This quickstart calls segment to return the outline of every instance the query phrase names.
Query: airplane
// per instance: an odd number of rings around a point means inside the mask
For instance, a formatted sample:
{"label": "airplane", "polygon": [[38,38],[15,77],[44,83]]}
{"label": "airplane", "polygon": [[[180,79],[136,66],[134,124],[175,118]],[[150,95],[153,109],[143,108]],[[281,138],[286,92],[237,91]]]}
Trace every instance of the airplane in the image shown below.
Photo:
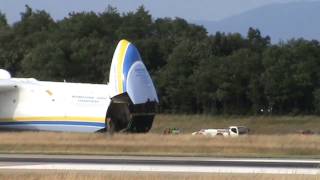
{"label": "airplane", "polygon": [[33,78],[12,78],[9,72],[0,68],[0,130],[11,131],[23,131],[27,130],[36,131],[52,131],[75,132],[122,132],[145,133],[149,131],[152,126],[153,120],[155,116],[156,108],[159,101],[154,85],[137,49],[133,44],[126,40],[121,40],[117,46],[112,59],[108,84],[71,83],[67,82],[59,82],[39,81]]}

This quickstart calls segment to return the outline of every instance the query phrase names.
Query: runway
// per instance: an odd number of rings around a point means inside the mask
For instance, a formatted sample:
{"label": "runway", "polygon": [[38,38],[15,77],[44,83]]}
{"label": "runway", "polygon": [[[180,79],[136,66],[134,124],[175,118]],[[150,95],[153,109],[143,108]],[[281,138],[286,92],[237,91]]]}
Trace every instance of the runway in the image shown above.
{"label": "runway", "polygon": [[154,172],[175,172],[198,173],[251,173],[274,174],[311,174],[316,175],[320,174],[320,160],[304,159],[279,159],[239,158],[221,158],[199,157],[168,157],[146,156],[89,156],[67,155],[38,155],[16,154],[0,154],[0,171],[5,170],[64,170],[87,171],[131,171]]}

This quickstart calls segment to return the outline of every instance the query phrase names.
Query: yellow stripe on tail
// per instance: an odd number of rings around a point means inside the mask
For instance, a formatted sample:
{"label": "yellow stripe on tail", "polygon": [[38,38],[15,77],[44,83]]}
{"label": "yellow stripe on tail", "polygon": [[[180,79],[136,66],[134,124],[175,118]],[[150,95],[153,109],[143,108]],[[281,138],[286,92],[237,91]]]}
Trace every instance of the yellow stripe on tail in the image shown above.
{"label": "yellow stripe on tail", "polygon": [[117,69],[118,91],[119,93],[123,93],[123,67],[126,51],[130,43],[129,42],[125,40],[121,40],[121,47],[118,58],[119,58],[118,60]]}

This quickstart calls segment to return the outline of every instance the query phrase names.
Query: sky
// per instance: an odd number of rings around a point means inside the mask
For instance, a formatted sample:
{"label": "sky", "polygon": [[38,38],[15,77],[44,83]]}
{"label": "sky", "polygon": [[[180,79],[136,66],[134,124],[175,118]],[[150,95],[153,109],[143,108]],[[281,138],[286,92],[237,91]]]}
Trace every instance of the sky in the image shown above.
{"label": "sky", "polygon": [[274,3],[300,2],[301,1],[316,1],[314,0],[0,0],[0,11],[6,15],[9,23],[12,23],[20,20],[20,13],[24,12],[26,3],[32,8],[46,11],[56,20],[62,19],[67,16],[69,12],[90,11],[99,12],[103,12],[108,5],[115,7],[121,12],[135,11],[140,5],[144,5],[146,9],[150,12],[154,18],[163,17],[180,17],[192,21],[196,20],[207,21],[217,21],[255,8]]}

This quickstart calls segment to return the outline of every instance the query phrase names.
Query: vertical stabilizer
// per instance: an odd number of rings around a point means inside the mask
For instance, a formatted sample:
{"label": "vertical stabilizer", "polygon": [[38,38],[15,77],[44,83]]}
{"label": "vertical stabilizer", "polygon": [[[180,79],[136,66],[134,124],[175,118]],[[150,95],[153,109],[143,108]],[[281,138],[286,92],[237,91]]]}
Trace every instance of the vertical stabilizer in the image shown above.
{"label": "vertical stabilizer", "polygon": [[127,93],[129,97],[133,104],[140,104],[148,102],[158,102],[158,97],[154,86],[151,78],[146,68],[136,47],[131,43],[126,40],[121,40],[118,44],[113,56],[110,73],[109,80],[110,89],[111,93],[111,97],[114,97],[123,94]]}

